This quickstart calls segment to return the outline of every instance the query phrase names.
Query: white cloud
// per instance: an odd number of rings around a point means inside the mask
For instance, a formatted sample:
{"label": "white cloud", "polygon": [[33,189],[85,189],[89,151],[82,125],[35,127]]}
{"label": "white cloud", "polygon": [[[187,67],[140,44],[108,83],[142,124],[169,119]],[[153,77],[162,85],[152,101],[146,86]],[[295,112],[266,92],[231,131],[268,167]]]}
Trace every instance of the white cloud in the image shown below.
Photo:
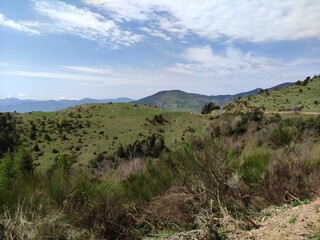
{"label": "white cloud", "polygon": [[209,0],[179,0],[175,1],[169,0],[164,0],[160,1],[156,0],[132,1],[118,0],[82,0],[86,4],[100,8],[119,21],[145,21],[149,20],[158,22],[158,27],[163,30],[176,34],[178,36],[191,32],[200,36],[211,39],[224,38],[234,40],[238,39],[247,41],[256,42],[283,40],[292,40],[314,38],[320,38],[320,2],[317,0],[301,0],[297,1],[287,0],[254,0],[221,0],[217,1]]}
{"label": "white cloud", "polygon": [[7,75],[22,77],[29,78],[38,78],[59,79],[69,80],[82,81],[104,81],[104,78],[99,76],[89,75],[91,76],[81,74],[79,73],[71,73],[62,71],[48,70],[50,71],[32,70],[6,70],[8,71],[3,71],[2,74]]}
{"label": "white cloud", "polygon": [[219,60],[217,56],[214,56],[212,49],[211,50],[210,46],[199,46],[201,47],[188,48],[183,55],[183,59],[184,58],[188,61],[194,62],[209,63]]}
{"label": "white cloud", "polygon": [[[24,66],[23,68],[17,67],[9,68],[5,70],[0,70],[0,74],[7,76],[11,76],[22,77],[26,79],[31,78],[31,79],[38,78],[46,79],[51,80],[55,79],[58,80],[67,80],[76,81],[85,84],[92,84],[112,86],[116,86],[127,85],[127,86],[134,85],[138,86],[151,84],[156,86],[158,85],[162,85],[163,82],[159,81],[153,81],[156,79],[161,79],[163,73],[159,72],[125,67],[111,67],[107,66],[103,67],[87,66],[65,66],[43,70],[41,69],[35,69],[32,67]],[[168,80],[168,82],[172,80]]]}
{"label": "white cloud", "polygon": [[27,95],[23,93],[19,93],[16,95],[20,98],[24,98],[28,96]]}
{"label": "white cloud", "polygon": [[96,41],[103,44],[120,45],[129,46],[141,40],[141,36],[120,28],[113,20],[107,19],[105,17],[98,13],[93,12],[86,8],[79,8],[61,1],[50,1],[46,0],[42,1],[37,1],[33,0],[33,6],[36,11],[46,18],[43,23],[41,22],[24,22],[31,26],[38,27],[43,31],[53,32],[76,35],[82,38]]}
{"label": "white cloud", "polygon": [[176,37],[180,38],[180,39],[185,37],[185,35],[189,34],[189,30],[188,27],[184,26],[181,22],[173,18],[163,17],[159,17],[159,23],[158,21],[159,28],[168,32],[172,34],[175,34]]}
{"label": "white cloud", "polygon": [[62,96],[59,96],[54,99],[58,101],[65,100],[78,100],[80,99],[66,97]]}
{"label": "white cloud", "polygon": [[226,48],[224,53],[220,54],[215,54],[210,46],[199,46],[197,47],[189,48],[185,50],[181,57],[186,63],[177,63],[172,67],[169,68],[170,71],[193,75],[228,74],[234,74],[238,72],[254,72],[266,70],[273,70],[281,67],[285,65],[281,60],[277,59],[269,58],[257,55],[249,52],[245,53],[238,49],[230,47]]}
{"label": "white cloud", "polygon": [[172,38],[162,32],[157,30],[151,29],[146,27],[142,27],[141,30],[147,33],[152,36],[161,38],[166,41],[170,41],[171,39]]}
{"label": "white cloud", "polygon": [[[18,22],[7,18],[0,13],[0,24],[21,31],[31,34],[38,35],[43,32],[70,34],[115,47],[121,46],[130,46],[142,40],[143,36],[136,32],[142,30],[149,35],[169,41],[174,37],[182,39],[189,35],[194,34],[212,40],[222,40],[228,42],[238,40],[253,42],[275,41],[320,38],[320,0],[301,0],[297,1],[287,0],[254,0],[175,0],[148,0],[138,1],[116,0],[81,0],[88,7],[77,7],[64,1],[32,0],[34,10],[42,17],[33,20]],[[135,23],[130,26],[125,23]]]}
{"label": "white cloud", "polygon": [[102,67],[99,67],[77,66],[63,66],[65,69],[82,73],[89,74],[109,74],[113,71],[112,70],[109,66]]}
{"label": "white cloud", "polygon": [[13,29],[20,31],[25,32],[32,35],[40,35],[40,32],[36,30],[30,28],[21,23],[15,21],[7,18],[2,14],[0,12],[0,25],[12,28]]}
{"label": "white cloud", "polygon": [[118,0],[112,1],[114,0],[83,0],[86,4],[95,6],[101,8],[111,15],[114,18],[118,21],[130,21],[134,20],[143,21],[148,20],[148,16],[150,12],[150,7],[151,9],[152,5],[149,1],[136,1]]}

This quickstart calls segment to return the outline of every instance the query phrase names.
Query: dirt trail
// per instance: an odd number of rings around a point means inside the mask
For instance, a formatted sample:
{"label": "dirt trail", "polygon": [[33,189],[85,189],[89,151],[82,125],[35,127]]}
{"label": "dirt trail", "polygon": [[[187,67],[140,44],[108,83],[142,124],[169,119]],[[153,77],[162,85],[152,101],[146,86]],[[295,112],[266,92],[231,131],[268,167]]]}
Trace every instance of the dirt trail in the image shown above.
{"label": "dirt trail", "polygon": [[320,239],[320,197],[318,199],[308,204],[302,205],[295,207],[281,207],[269,208],[264,210],[265,216],[260,224],[260,228],[255,230],[238,232],[235,237],[230,239],[238,239],[273,240],[290,240],[313,239],[317,240]]}
{"label": "dirt trail", "polygon": [[281,112],[277,111],[265,111],[266,114],[275,114],[277,113],[281,115],[284,114],[288,114],[303,115],[320,115],[320,112],[298,112],[296,113],[292,111],[279,111]]}

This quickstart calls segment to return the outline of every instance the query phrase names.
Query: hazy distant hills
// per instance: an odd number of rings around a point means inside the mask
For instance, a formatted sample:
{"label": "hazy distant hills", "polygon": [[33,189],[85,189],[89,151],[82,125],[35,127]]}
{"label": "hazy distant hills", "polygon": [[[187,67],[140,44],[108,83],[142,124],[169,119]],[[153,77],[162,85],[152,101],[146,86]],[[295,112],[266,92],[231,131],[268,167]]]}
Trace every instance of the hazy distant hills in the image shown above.
{"label": "hazy distant hills", "polygon": [[0,112],[11,112],[15,111],[21,113],[35,111],[42,111],[49,112],[61,110],[66,108],[75,106],[83,104],[93,103],[124,102],[122,103],[134,101],[133,99],[127,98],[105,99],[96,99],[86,98],[79,100],[57,100],[59,101],[53,100],[42,101],[36,100],[22,100],[15,98],[8,98],[4,99],[0,99]]}
{"label": "hazy distant hills", "polygon": [[[156,106],[164,110],[181,111],[200,112],[203,105],[214,101],[216,104],[221,106],[232,101],[232,100],[258,94],[262,88],[258,88],[251,91],[240,93],[233,95],[214,95],[210,96],[193,93],[189,93],[178,90],[161,91],[155,94],[136,101],[129,98],[103,99],[96,99],[86,98],[79,100],[50,100],[46,101],[32,100],[22,100],[15,98],[0,99],[0,112],[13,112],[15,111],[20,113],[36,111],[52,112],[83,104],[93,103],[124,102],[122,103],[133,102],[140,104],[146,104],[152,106]],[[270,90],[292,85],[292,83],[287,82],[268,89]]]}
{"label": "hazy distant hills", "polygon": [[[196,112],[200,112],[203,105],[210,102],[214,102],[218,105],[222,105],[240,97],[242,98],[247,96],[254,95],[258,94],[261,90],[261,88],[258,88],[251,91],[240,93],[233,95],[214,95],[210,96],[197,94],[193,93],[187,93],[179,90],[163,91],[159,92],[155,94],[138,100],[134,102],[141,104],[145,104],[153,106],[157,106],[159,108],[167,110],[186,111]],[[272,87],[267,90],[272,90],[274,89],[292,85],[293,83],[288,82]]]}

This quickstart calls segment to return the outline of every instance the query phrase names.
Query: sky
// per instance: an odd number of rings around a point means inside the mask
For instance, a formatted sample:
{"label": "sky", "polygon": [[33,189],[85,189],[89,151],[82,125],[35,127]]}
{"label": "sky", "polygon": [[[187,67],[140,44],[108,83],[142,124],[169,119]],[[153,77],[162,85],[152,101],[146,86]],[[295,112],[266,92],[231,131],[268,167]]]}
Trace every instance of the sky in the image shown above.
{"label": "sky", "polygon": [[165,90],[179,89],[188,92],[210,95],[233,94],[258,88],[267,88],[284,82],[302,80],[308,77],[320,74],[320,0],[147,0],[0,0],[0,98],[15,97],[22,99],[79,99],[87,97],[102,99],[121,97],[137,99]]}

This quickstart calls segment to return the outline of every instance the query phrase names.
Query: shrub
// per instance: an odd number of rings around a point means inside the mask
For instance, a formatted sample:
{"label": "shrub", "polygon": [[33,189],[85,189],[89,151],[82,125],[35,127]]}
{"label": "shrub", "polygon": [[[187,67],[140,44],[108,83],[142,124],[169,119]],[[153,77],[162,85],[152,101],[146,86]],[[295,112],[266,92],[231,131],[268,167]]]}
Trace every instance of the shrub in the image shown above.
{"label": "shrub", "polygon": [[54,148],[52,149],[52,153],[55,153],[53,154],[59,153],[59,150],[58,150]]}
{"label": "shrub", "polygon": [[273,147],[276,148],[286,147],[289,145],[293,138],[293,136],[289,128],[284,127],[280,124],[273,129],[269,137],[269,140]]}
{"label": "shrub", "polygon": [[150,160],[147,163],[145,172],[131,175],[123,182],[123,186],[125,190],[126,194],[128,198],[138,202],[150,201],[154,197],[159,195],[165,192],[172,184],[173,177],[172,173],[162,162],[154,163]]}
{"label": "shrub", "polygon": [[68,125],[68,121],[64,116],[60,116],[58,123],[60,127],[64,127]]}
{"label": "shrub", "polygon": [[49,134],[47,133],[45,133],[44,136],[44,140],[48,141],[49,143],[51,140],[51,138]]}
{"label": "shrub", "polygon": [[159,115],[155,115],[153,118],[152,122],[155,123],[163,124],[165,121],[166,123],[166,121],[162,115],[160,113]]}
{"label": "shrub", "polygon": [[133,215],[131,209],[124,207],[121,203],[122,201],[116,196],[105,196],[96,203],[90,206],[81,214],[75,223],[76,226],[89,229],[98,237],[102,239],[139,239],[133,234],[133,230],[130,226],[134,226],[135,220],[134,222]]}
{"label": "shrub", "polygon": [[13,179],[17,174],[17,170],[15,167],[13,159],[9,154],[6,154],[4,158],[0,163],[0,192],[5,191],[9,186],[11,179]]}
{"label": "shrub", "polygon": [[213,102],[211,102],[209,103],[204,105],[201,110],[201,114],[210,114],[211,112],[215,110],[219,110],[220,108],[221,107],[217,105]]}
{"label": "shrub", "polygon": [[32,174],[34,170],[34,167],[33,160],[30,154],[26,149],[24,145],[22,145],[21,147],[20,145],[18,152],[15,154],[14,161],[17,166],[19,170],[19,173],[25,175]]}
{"label": "shrub", "polygon": [[263,178],[263,174],[267,172],[270,160],[270,154],[267,150],[261,149],[255,149],[254,151],[246,154],[242,157],[242,162],[240,166],[239,172],[241,177],[244,181],[247,184],[251,186],[256,185],[257,185],[261,182]]}
{"label": "shrub", "polygon": [[35,152],[39,152],[40,150],[38,144],[35,144],[33,148],[33,149]]}
{"label": "shrub", "polygon": [[48,195],[51,201],[59,207],[63,207],[63,203],[66,199],[68,195],[70,192],[70,174],[69,176],[70,170],[70,164],[67,160],[65,155],[61,155],[63,156],[58,156],[58,157],[55,164],[53,165],[49,171],[49,177],[46,188],[46,192]]}

